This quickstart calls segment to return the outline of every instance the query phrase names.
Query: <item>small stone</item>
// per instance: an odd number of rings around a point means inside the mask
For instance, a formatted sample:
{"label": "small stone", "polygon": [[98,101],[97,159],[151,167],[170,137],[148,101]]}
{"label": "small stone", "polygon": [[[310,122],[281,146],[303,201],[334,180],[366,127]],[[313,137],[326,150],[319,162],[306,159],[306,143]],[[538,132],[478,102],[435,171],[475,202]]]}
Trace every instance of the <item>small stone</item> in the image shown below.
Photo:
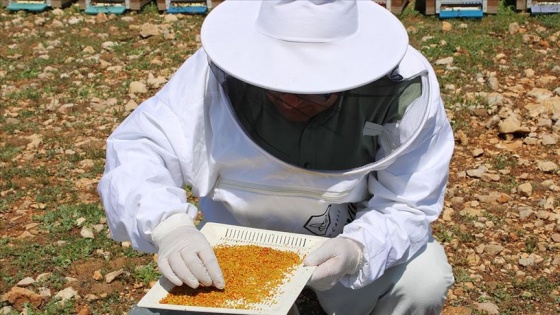
{"label": "small stone", "polygon": [[472,156],[475,157],[479,157],[483,155],[484,151],[483,149],[477,148],[472,151]]}
{"label": "small stone", "polygon": [[499,314],[499,310],[498,306],[493,303],[489,302],[485,302],[483,303],[474,303],[475,306],[478,311],[484,314],[492,315]]}
{"label": "small stone", "polygon": [[496,255],[503,251],[504,249],[504,247],[500,245],[494,244],[489,244],[484,247],[484,252],[488,253],[490,255]]}
{"label": "small stone", "polygon": [[86,301],[91,302],[98,300],[100,298],[97,295],[93,294],[88,294],[84,297]]}
{"label": "small stone", "polygon": [[143,38],[147,38],[152,36],[156,36],[160,34],[160,31],[157,25],[152,24],[148,23],[145,23],[141,26],[140,35]]}
{"label": "small stone", "polygon": [[524,196],[528,197],[532,195],[533,191],[533,189],[531,183],[524,183],[520,185],[519,184],[518,189],[519,191],[522,196]]}
{"label": "small stone", "polygon": [[119,269],[119,270],[111,272],[105,275],[105,281],[106,283],[110,283],[114,281],[117,277],[124,273],[124,271],[123,269]]}
{"label": "small stone", "polygon": [[483,173],[484,175],[485,170],[480,168],[478,169],[467,170],[466,173],[469,177],[478,178],[482,177]]}
{"label": "small stone", "polygon": [[447,58],[442,58],[435,61],[435,64],[438,65],[449,65],[453,63],[453,57],[445,57]]}
{"label": "small stone", "polygon": [[547,134],[546,134],[542,136],[542,144],[546,146],[556,145],[557,143],[556,139],[551,135]]}
{"label": "small stone", "polygon": [[519,217],[522,219],[528,218],[530,215],[534,213],[534,211],[530,209],[520,209],[519,213]]}
{"label": "small stone", "polygon": [[71,287],[68,287],[58,292],[55,296],[55,298],[59,298],[60,299],[59,304],[63,304],[67,301],[78,296],[78,292],[76,290]]}
{"label": "small stone", "polygon": [[103,12],[100,12],[96,15],[95,20],[98,23],[102,23],[108,21],[108,19],[107,15]]}
{"label": "small stone", "polygon": [[499,89],[500,87],[500,85],[498,79],[495,77],[490,77],[487,82],[490,89],[494,90],[494,91]]}
{"label": "small stone", "polygon": [[68,283],[74,283],[79,281],[77,280],[79,279],[75,278],[72,277],[67,276],[65,277],[64,278],[67,284]]}
{"label": "small stone", "polygon": [[513,134],[517,133],[522,134],[528,134],[530,133],[530,129],[526,127],[520,125],[519,121],[515,118],[512,116],[510,116],[498,124],[500,134]]}
{"label": "small stone", "polygon": [[51,290],[49,288],[45,287],[39,287],[38,290],[40,295],[46,298],[50,298],[51,296]]}
{"label": "small stone", "polygon": [[167,14],[166,16],[165,14],[164,21],[166,23],[172,23],[178,21],[178,17],[174,14]]}
{"label": "small stone", "polygon": [[76,224],[77,226],[81,226],[86,220],[85,218],[81,217],[77,219],[76,220]]}
{"label": "small stone", "polygon": [[523,257],[518,260],[519,265],[527,267],[528,266],[533,266],[535,263],[535,259],[534,255],[531,255],[527,257]]}
{"label": "small stone", "polygon": [[482,173],[481,179],[486,182],[492,182],[490,181],[496,182],[500,181],[500,177],[501,178],[498,174],[492,174],[484,173],[483,175]]}
{"label": "small stone", "polygon": [[514,22],[509,24],[508,29],[509,33],[513,35],[519,32],[520,28],[519,24],[516,22]]}
{"label": "small stone", "polygon": [[26,277],[17,283],[17,286],[20,287],[27,287],[35,283],[36,281],[31,277]]}
{"label": "small stone", "polygon": [[552,214],[553,213],[543,210],[538,210],[536,214],[537,218],[544,220],[546,220],[550,218]]}
{"label": "small stone", "polygon": [[45,273],[43,273],[39,274],[36,278],[36,281],[39,282],[45,281],[53,274],[49,272]]}
{"label": "small stone", "polygon": [[139,105],[133,100],[129,100],[125,105],[125,110],[126,112],[130,112],[134,110]]}
{"label": "small stone", "polygon": [[105,227],[105,225],[101,224],[97,224],[92,226],[94,230],[98,233],[102,231]]}
{"label": "small stone", "polygon": [[143,83],[138,81],[134,81],[130,83],[129,88],[129,92],[133,94],[140,94],[147,93],[148,91],[146,85]]}
{"label": "small stone", "polygon": [[93,279],[97,281],[101,280],[102,278],[103,280],[103,274],[102,276],[101,270],[97,270],[95,271],[94,271],[93,275]]}
{"label": "small stone", "polygon": [[463,145],[468,145],[469,141],[468,136],[461,130],[459,130],[456,134],[456,136],[459,142]]}
{"label": "small stone", "polygon": [[464,209],[459,212],[462,216],[475,217],[479,217],[483,215],[484,211],[481,209],[476,209],[468,207],[464,207],[466,208]]}
{"label": "small stone", "polygon": [[558,169],[558,165],[553,162],[549,161],[539,161],[537,165],[538,169],[544,172],[553,172],[557,170]]}
{"label": "small stone", "polygon": [[94,237],[94,236],[93,232],[89,229],[85,227],[83,227],[80,233],[80,235],[84,238],[88,238],[93,239]]}

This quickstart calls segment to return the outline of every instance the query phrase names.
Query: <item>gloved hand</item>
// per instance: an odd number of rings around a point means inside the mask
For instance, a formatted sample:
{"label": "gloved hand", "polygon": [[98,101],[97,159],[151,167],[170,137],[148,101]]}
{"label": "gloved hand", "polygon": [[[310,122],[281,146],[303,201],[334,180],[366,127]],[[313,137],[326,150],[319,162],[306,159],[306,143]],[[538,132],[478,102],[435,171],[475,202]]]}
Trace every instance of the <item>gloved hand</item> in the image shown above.
{"label": "gloved hand", "polygon": [[204,286],[214,286],[219,289],[223,289],[225,285],[221,269],[219,265],[213,249],[204,236],[195,226],[191,218],[184,213],[180,213],[171,216],[159,224],[154,230],[152,234],[152,240],[158,248],[158,267],[163,276],[173,283],[178,286],[184,283],[192,288],[196,288],[201,284]]}
{"label": "gloved hand", "polygon": [[356,241],[342,237],[335,237],[327,240],[317,249],[308,254],[304,260],[304,265],[309,266],[317,266],[310,279],[307,285],[317,290],[322,291],[327,290],[333,287],[342,276],[349,274],[353,274],[357,271],[362,259],[362,248]]}

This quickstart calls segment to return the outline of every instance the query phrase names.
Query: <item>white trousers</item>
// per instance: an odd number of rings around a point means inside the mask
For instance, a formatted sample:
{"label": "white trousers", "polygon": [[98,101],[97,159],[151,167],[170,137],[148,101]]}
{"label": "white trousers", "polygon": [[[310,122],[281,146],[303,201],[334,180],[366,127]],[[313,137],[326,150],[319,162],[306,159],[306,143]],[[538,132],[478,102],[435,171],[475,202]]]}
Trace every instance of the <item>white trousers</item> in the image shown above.
{"label": "white trousers", "polygon": [[447,292],[454,281],[452,269],[448,263],[443,247],[434,240],[432,240],[407,263],[390,268],[377,280],[368,286],[355,290],[349,289],[339,284],[327,291],[316,291],[317,297],[327,315],[419,315],[440,314],[446,299]]}

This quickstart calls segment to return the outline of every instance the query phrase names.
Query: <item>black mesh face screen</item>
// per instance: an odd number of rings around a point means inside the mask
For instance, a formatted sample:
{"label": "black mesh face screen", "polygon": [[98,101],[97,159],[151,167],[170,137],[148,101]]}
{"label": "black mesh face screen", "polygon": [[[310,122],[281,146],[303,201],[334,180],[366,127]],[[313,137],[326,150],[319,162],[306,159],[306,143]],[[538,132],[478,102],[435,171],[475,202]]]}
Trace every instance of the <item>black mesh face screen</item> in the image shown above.
{"label": "black mesh face screen", "polygon": [[[385,77],[366,85],[349,91],[307,95],[285,93],[267,90],[244,82],[226,73],[210,62],[211,71],[224,90],[236,119],[243,130],[256,144],[275,157],[285,162],[304,168],[318,170],[346,170],[366,165],[374,162],[387,126],[394,128],[401,121],[408,106],[421,95],[421,77],[404,81],[396,69]],[[389,152],[398,147],[403,139],[389,139],[390,148],[384,150]],[[419,126],[422,115],[410,120]]]}

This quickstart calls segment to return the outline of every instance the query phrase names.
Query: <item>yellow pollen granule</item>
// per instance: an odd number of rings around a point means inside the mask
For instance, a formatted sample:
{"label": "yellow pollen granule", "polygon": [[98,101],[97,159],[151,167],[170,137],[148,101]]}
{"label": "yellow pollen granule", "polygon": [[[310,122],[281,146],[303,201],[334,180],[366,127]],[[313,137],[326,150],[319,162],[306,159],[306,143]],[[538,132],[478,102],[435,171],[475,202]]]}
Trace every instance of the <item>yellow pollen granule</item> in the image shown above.
{"label": "yellow pollen granule", "polygon": [[295,252],[279,250],[255,245],[222,245],[213,247],[224,277],[226,287],[222,290],[211,287],[201,287],[193,289],[185,285],[173,288],[166,297],[161,300],[160,304],[188,305],[192,306],[218,308],[254,309],[256,304],[268,301],[274,297],[287,275],[297,267],[302,262],[302,258]]}

